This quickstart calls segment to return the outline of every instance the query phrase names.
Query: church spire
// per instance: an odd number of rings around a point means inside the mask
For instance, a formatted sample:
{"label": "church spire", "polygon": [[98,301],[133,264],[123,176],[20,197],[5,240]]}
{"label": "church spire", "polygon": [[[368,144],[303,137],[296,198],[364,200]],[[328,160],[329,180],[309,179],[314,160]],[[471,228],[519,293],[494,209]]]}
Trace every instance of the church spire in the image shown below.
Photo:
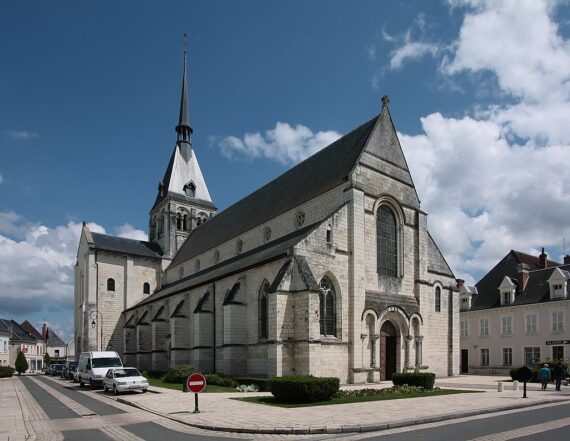
{"label": "church spire", "polygon": [[176,131],[178,134],[178,141],[190,142],[190,135],[192,134],[193,130],[190,125],[189,119],[188,102],[187,72],[187,61],[188,43],[187,34],[184,34],[184,65],[181,97],[179,119],[178,125],[176,127]]}

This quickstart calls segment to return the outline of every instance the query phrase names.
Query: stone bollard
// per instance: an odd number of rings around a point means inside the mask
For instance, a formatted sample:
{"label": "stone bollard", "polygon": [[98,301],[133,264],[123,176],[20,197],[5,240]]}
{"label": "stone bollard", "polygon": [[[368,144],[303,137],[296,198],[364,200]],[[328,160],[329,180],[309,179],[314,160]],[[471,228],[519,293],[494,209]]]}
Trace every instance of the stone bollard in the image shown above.
{"label": "stone bollard", "polygon": [[515,380],[514,382],[513,380],[513,391],[519,391],[519,382]]}
{"label": "stone bollard", "polygon": [[498,383],[498,392],[503,392],[504,388],[503,387],[503,383],[504,382],[500,381]]}

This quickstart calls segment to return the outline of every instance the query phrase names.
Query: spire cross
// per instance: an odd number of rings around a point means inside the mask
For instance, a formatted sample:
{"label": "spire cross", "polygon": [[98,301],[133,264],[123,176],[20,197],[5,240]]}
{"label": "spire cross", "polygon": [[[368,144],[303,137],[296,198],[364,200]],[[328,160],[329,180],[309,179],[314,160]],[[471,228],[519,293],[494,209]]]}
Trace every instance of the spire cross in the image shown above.
{"label": "spire cross", "polygon": [[383,109],[387,107],[390,101],[388,96],[386,95],[381,98],[382,103],[382,107]]}

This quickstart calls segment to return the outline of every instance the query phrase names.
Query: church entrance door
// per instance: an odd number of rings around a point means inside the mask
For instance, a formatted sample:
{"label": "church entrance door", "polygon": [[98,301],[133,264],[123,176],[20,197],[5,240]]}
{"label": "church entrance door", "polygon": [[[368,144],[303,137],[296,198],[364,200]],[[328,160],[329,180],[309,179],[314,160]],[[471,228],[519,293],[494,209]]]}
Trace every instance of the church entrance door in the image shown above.
{"label": "church entrance door", "polygon": [[381,368],[380,379],[382,381],[391,380],[392,374],[396,372],[397,348],[397,334],[396,329],[390,321],[386,321],[382,326],[380,333],[380,370]]}

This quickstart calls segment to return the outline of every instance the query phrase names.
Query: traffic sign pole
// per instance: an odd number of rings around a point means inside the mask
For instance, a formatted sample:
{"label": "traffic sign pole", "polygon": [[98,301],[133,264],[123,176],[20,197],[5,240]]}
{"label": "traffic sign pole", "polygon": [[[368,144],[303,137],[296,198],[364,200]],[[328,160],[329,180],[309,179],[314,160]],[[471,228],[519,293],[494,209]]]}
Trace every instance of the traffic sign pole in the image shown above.
{"label": "traffic sign pole", "polygon": [[186,383],[188,391],[194,392],[195,396],[195,408],[193,413],[200,413],[199,406],[199,401],[198,394],[204,390],[206,386],[206,379],[202,374],[198,373],[194,373],[188,377]]}
{"label": "traffic sign pole", "polygon": [[198,394],[199,393],[195,393],[195,408],[193,413],[200,413],[199,407]]}

